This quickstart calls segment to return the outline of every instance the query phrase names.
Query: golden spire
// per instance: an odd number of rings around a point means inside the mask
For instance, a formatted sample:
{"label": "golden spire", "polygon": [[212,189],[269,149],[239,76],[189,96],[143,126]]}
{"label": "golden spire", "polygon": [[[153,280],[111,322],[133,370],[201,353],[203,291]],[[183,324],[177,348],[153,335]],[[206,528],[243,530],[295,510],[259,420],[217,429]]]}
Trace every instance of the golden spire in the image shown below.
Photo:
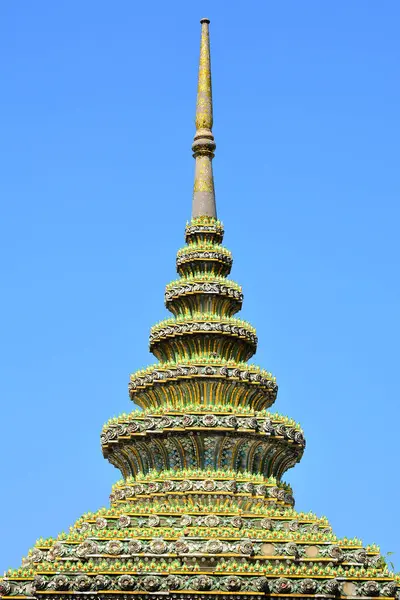
{"label": "golden spire", "polygon": [[196,161],[192,213],[192,217],[205,216],[216,217],[216,209],[212,162],[216,146],[212,132],[213,119],[211,73],[210,47],[209,36],[209,19],[201,19],[201,36],[196,115],[196,132],[192,148],[194,157]]}

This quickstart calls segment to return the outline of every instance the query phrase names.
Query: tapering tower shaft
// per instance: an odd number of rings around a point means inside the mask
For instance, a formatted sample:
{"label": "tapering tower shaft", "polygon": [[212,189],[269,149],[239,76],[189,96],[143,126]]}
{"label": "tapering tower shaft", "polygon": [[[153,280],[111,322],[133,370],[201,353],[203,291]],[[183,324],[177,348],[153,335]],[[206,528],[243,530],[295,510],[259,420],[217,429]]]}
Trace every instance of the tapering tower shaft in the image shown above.
{"label": "tapering tower shaft", "polygon": [[212,132],[213,118],[210,50],[209,29],[209,19],[201,19],[201,37],[196,114],[196,131],[192,148],[195,161],[195,176],[193,196],[192,217],[207,216],[217,218],[212,163],[216,146]]}

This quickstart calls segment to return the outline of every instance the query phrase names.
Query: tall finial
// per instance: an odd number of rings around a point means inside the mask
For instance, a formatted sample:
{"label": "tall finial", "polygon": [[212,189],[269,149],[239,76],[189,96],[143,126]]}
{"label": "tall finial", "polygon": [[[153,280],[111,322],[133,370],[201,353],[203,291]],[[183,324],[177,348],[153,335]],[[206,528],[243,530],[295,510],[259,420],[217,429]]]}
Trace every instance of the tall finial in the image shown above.
{"label": "tall finial", "polygon": [[196,132],[192,148],[194,157],[196,161],[192,211],[192,217],[205,216],[216,217],[216,207],[212,163],[216,146],[212,132],[213,118],[210,51],[209,30],[209,19],[203,18],[201,22],[201,36],[196,115]]}

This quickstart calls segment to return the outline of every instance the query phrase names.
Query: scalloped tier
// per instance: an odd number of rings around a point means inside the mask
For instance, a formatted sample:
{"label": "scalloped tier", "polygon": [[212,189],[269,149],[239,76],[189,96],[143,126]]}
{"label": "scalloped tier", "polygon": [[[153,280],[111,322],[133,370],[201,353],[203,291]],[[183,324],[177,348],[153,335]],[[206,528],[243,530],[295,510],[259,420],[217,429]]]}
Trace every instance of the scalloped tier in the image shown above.
{"label": "scalloped tier", "polygon": [[149,349],[160,361],[179,361],[201,355],[210,356],[219,356],[239,362],[246,362],[257,350],[257,338],[252,327],[239,320],[237,322],[231,317],[229,321],[223,320],[203,321],[197,320],[172,323],[166,320],[164,328],[161,323],[151,329]]}
{"label": "scalloped tier", "polygon": [[104,428],[101,437],[103,455],[120,470],[124,478],[153,470],[159,471],[175,469],[228,469],[238,472],[247,472],[268,477],[273,476],[279,481],[284,472],[299,462],[304,452],[305,442],[303,434],[298,430],[279,424],[274,426],[269,418],[242,417],[238,419],[235,415],[207,415],[187,414],[183,415],[154,416],[132,419],[126,424],[111,425]]}
{"label": "scalloped tier", "polygon": [[185,233],[185,239],[187,243],[203,243],[208,242],[217,244],[221,244],[224,234],[224,228],[222,223],[210,217],[198,217],[191,220],[191,222],[186,224]]}
{"label": "scalloped tier", "polygon": [[169,284],[166,289],[165,294],[165,306],[175,315],[191,315],[201,312],[212,313],[217,316],[226,317],[230,317],[236,313],[241,309],[243,300],[243,293],[239,290],[237,285],[232,283],[228,280],[208,280],[208,281],[192,279],[187,280],[183,279],[173,284]]}
{"label": "scalloped tier", "polygon": [[234,409],[247,408],[257,411],[267,408],[273,404],[276,398],[278,389],[276,382],[251,367],[246,368],[229,367],[224,364],[220,366],[207,364],[187,364],[183,363],[172,366],[164,367],[161,363],[153,368],[147,369],[144,374],[141,370],[136,374],[132,374],[129,389],[130,398],[140,407],[156,411],[164,406],[172,407],[181,410],[185,405],[189,405],[212,409],[216,404],[230,404]]}
{"label": "scalloped tier", "polygon": [[147,499],[157,497],[160,501],[164,498],[170,499],[174,497],[178,498],[182,496],[191,497],[195,500],[200,496],[214,500],[218,499],[237,498],[247,506],[261,502],[268,504],[290,507],[294,505],[294,501],[291,491],[288,491],[287,486],[279,483],[263,483],[255,484],[239,474],[231,478],[215,477],[179,477],[179,469],[174,476],[167,479],[158,478],[114,487],[110,499],[112,504],[127,502],[131,503],[133,511],[138,503],[142,503]]}
{"label": "scalloped tier", "polygon": [[194,251],[190,254],[187,254],[176,259],[177,272],[182,276],[188,275],[189,274],[195,276],[200,273],[211,273],[222,276],[226,276],[230,273],[232,264],[232,259],[222,254],[215,252],[206,252]]}
{"label": "scalloped tier", "polygon": [[158,433],[181,432],[185,430],[189,433],[206,429],[215,431],[251,433],[262,432],[269,436],[291,440],[304,447],[305,441],[303,432],[297,424],[287,423],[278,418],[273,417],[269,414],[264,415],[244,414],[218,411],[214,410],[208,413],[192,411],[188,408],[185,412],[164,414],[164,411],[159,414],[143,414],[139,411],[126,415],[125,419],[118,418],[117,422],[112,421],[104,425],[101,435],[101,442],[103,446],[120,437],[131,436],[142,436],[150,431]]}
{"label": "scalloped tier", "polygon": [[200,246],[198,245],[191,245],[179,251],[176,260],[177,271],[181,276],[190,275],[194,276],[199,273],[212,273],[221,276],[226,276],[230,273],[233,261],[230,252],[224,248],[217,245],[209,245]]}

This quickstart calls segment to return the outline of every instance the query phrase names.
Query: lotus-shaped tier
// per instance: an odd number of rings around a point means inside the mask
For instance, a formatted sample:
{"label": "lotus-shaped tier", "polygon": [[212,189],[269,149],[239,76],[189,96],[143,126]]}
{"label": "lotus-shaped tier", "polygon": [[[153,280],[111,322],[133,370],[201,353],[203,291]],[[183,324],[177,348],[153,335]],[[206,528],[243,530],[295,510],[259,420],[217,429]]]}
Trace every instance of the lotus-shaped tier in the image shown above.
{"label": "lotus-shaped tier", "polygon": [[208,272],[219,275],[225,276],[229,274],[232,266],[232,257],[231,252],[222,246],[209,241],[200,243],[192,243],[178,251],[176,263],[178,273],[182,276],[190,274],[195,276],[198,273],[204,273]]}
{"label": "lotus-shaped tier", "polygon": [[234,360],[238,362],[245,362],[255,353],[257,346],[257,339],[255,330],[249,323],[233,317],[226,318],[210,313],[195,313],[195,314],[162,321],[151,329],[150,338],[150,351],[161,361],[183,361],[198,356],[216,356],[223,357],[228,360]]}
{"label": "lotus-shaped tier", "polygon": [[[190,412],[187,408],[186,413],[179,413],[146,415],[134,413],[110,422],[103,430],[101,439],[104,456],[118,468],[125,478],[154,470],[161,473],[165,470],[182,470],[186,468],[215,470],[226,468],[236,473],[246,472],[267,477],[274,476],[278,482],[284,472],[299,461],[304,451],[305,441],[300,427],[292,422],[286,422],[278,416],[273,416],[267,412],[256,414],[232,414],[220,411],[211,413]],[[232,477],[231,483],[234,491],[238,489]]]}
{"label": "lotus-shaped tier", "polygon": [[236,313],[241,309],[243,298],[243,294],[240,286],[234,282],[230,281],[219,275],[205,273],[203,274],[189,275],[168,284],[165,291],[165,302],[167,309],[177,316],[181,315],[192,316],[197,313],[206,313],[218,316],[230,317]]}
{"label": "lotus-shaped tier", "polygon": [[221,359],[205,359],[201,357],[194,357],[193,359],[178,363],[171,362],[165,363],[160,363],[131,375],[129,390],[131,399],[139,406],[162,414],[166,407],[171,407],[177,410],[185,410],[185,406],[189,405],[198,411],[212,411],[218,405],[228,405],[231,410],[239,410],[247,409],[255,411],[259,411],[272,405],[276,398],[277,392],[277,384],[271,374],[256,367],[245,363],[238,363],[233,365]]}

